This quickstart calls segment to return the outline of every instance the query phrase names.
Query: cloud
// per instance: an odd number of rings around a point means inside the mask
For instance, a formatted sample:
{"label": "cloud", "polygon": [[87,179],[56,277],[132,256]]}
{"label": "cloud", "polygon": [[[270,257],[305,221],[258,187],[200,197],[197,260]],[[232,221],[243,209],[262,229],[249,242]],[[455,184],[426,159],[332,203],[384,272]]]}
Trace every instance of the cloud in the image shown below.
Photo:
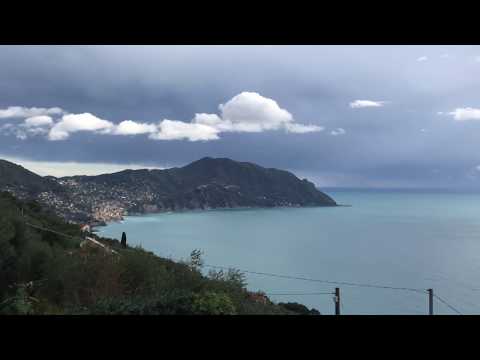
{"label": "cloud", "polygon": [[322,131],[323,127],[315,125],[307,125],[296,123],[291,113],[279,106],[277,102],[272,99],[264,97],[257,93],[253,92],[243,92],[230,99],[227,103],[219,105],[220,116],[216,114],[197,113],[192,121],[193,123],[207,125],[215,128],[220,132],[258,132],[283,129],[287,132],[296,133],[304,133]]}
{"label": "cloud", "polygon": [[159,129],[154,124],[140,123],[135,122],[130,120],[125,120],[116,126],[112,134],[121,135],[136,135],[140,134],[153,133]]}
{"label": "cloud", "polygon": [[60,115],[64,113],[62,109],[58,107],[46,108],[37,108],[35,107],[29,108],[17,106],[11,106],[5,109],[0,109],[0,119],[9,118],[25,118],[46,115]]}
{"label": "cloud", "polygon": [[[218,106],[219,114],[197,113],[190,122],[165,119],[157,123],[142,123],[131,120],[125,120],[117,124],[97,117],[91,113],[71,114],[65,113],[56,123],[49,115],[36,115],[27,118],[21,126],[30,130],[19,132],[22,138],[27,138],[27,133],[34,135],[46,133],[45,127],[52,127],[48,132],[48,139],[52,141],[67,140],[72,133],[81,131],[112,135],[132,135],[149,134],[149,138],[155,140],[174,140],[207,141],[219,139],[219,134],[225,132],[260,132],[284,129],[287,133],[302,134],[323,131],[323,127],[318,125],[297,123],[291,113],[279,106],[276,101],[254,92],[242,92],[225,103]],[[60,108],[45,109],[37,108],[31,108],[36,110],[29,113],[59,113]],[[21,110],[9,111],[8,115],[19,114]],[[364,104],[365,101],[359,101],[365,106],[382,106],[378,105]],[[24,115],[28,113],[22,110]]]}
{"label": "cloud", "polygon": [[222,132],[261,132],[267,130],[276,130],[282,128],[286,128],[285,125],[293,121],[292,115],[287,111],[279,107],[277,103],[273,100],[252,92],[243,92],[230,99],[227,103],[219,105],[220,117],[216,114],[208,114],[204,113],[196,114],[193,120],[194,123],[211,126]]}
{"label": "cloud", "polygon": [[18,130],[15,133],[15,135],[18,139],[22,140],[26,140],[27,138],[27,134],[24,132],[20,130]]}
{"label": "cloud", "polygon": [[287,110],[283,109],[272,99],[264,97],[257,93],[251,92],[242,92],[234,97],[224,104],[219,105],[219,109],[220,115],[205,113],[197,113],[190,123],[168,120],[163,120],[159,125],[159,132],[150,135],[150,138],[158,140],[166,140],[187,139],[191,141],[200,141],[215,140],[219,138],[219,134],[223,132],[259,132],[283,129],[287,132],[300,134],[312,132],[322,131],[323,127],[316,125],[306,125],[294,122],[294,118]]}
{"label": "cloud", "polygon": [[288,132],[296,133],[301,134],[306,133],[323,131],[325,127],[314,125],[306,125],[294,123],[287,123],[289,124],[285,124],[285,130]]}
{"label": "cloud", "polygon": [[347,132],[342,128],[338,128],[336,129],[331,131],[330,134],[334,136],[344,135]]}
{"label": "cloud", "polygon": [[426,56],[422,56],[418,58],[417,59],[418,62],[423,62],[428,60],[428,57]]}
{"label": "cloud", "polygon": [[23,158],[7,156],[0,154],[0,158],[18,164],[35,173],[42,176],[48,176],[48,175],[57,177],[81,175],[97,175],[116,172],[128,169],[163,169],[168,168],[163,166],[152,166],[139,163],[126,163],[122,164],[118,163],[76,162],[68,161],[64,162],[56,161],[45,161],[27,160]]}
{"label": "cloud", "polygon": [[183,122],[181,121],[176,121],[165,119],[159,123],[159,131],[155,133],[150,134],[149,138],[156,140],[176,140],[187,139],[190,141],[206,141],[219,139],[218,134],[218,130],[213,127],[207,125]]}
{"label": "cloud", "polygon": [[84,113],[80,114],[74,114],[64,115],[61,120],[53,126],[48,135],[49,140],[55,141],[67,139],[71,133],[82,131],[90,131],[104,133],[109,133],[115,126],[112,122],[101,119],[89,113]]}
{"label": "cloud", "polygon": [[45,115],[38,115],[40,116],[35,116],[27,118],[24,123],[24,126],[29,128],[36,127],[50,126],[53,125],[53,121],[52,117]]}
{"label": "cloud", "polygon": [[448,114],[453,116],[456,121],[480,120],[480,109],[467,107],[468,108],[458,108],[453,111],[448,113]]}
{"label": "cloud", "polygon": [[474,168],[478,171],[480,171],[480,165],[478,165]]}
{"label": "cloud", "polygon": [[243,125],[247,130],[250,125],[253,129],[266,130],[276,130],[293,121],[292,115],[286,110],[279,107],[276,101],[262,96],[257,93],[251,92],[244,92],[234,97],[225,104],[218,105],[221,113],[221,118],[226,121],[231,122],[234,126]]}
{"label": "cloud", "polygon": [[296,123],[293,117],[287,110],[283,109],[272,99],[264,97],[257,93],[251,92],[242,92],[234,97],[224,104],[218,106],[220,114],[197,113],[190,123],[170,120],[164,120],[158,125],[159,131],[156,133],[152,133],[149,137],[156,140],[168,140],[187,139],[191,141],[202,141],[215,140],[219,138],[219,134],[223,132],[259,132],[283,129],[287,132],[301,134],[305,133],[322,131],[323,127],[316,125],[307,125]]}
{"label": "cloud", "polygon": [[220,126],[224,121],[216,114],[201,113],[197,113],[194,118],[193,121],[195,123],[202,124],[215,127]]}
{"label": "cloud", "polygon": [[480,62],[480,56],[477,56],[473,59],[477,62]]}
{"label": "cloud", "polygon": [[34,127],[30,128],[27,128],[26,130],[26,134],[24,135],[29,135],[33,136],[40,135],[47,135],[49,131],[48,129],[40,127]]}
{"label": "cloud", "polygon": [[387,102],[385,101],[381,101],[363,100],[356,100],[352,102],[348,105],[352,108],[356,108],[375,107],[381,107]]}
{"label": "cloud", "polygon": [[443,53],[445,54],[440,55],[440,58],[448,58],[451,56],[447,53]]}
{"label": "cloud", "polygon": [[[22,140],[26,140],[29,136],[44,135],[48,133],[47,129],[43,127],[34,125],[35,122],[31,122],[27,123],[24,123],[20,125],[16,125],[9,123],[0,126],[0,134],[8,136],[14,136],[18,139]],[[46,121],[44,119],[44,124]]]}

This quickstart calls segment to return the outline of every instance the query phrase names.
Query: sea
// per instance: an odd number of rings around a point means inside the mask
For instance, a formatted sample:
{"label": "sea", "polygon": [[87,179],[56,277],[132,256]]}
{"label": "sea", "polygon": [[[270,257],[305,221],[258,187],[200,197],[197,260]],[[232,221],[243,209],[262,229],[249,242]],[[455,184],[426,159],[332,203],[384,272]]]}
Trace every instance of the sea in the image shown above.
{"label": "sea", "polygon": [[164,213],[125,217],[124,221],[112,223],[98,229],[99,235],[120,239],[122,232],[126,232],[129,246],[138,245],[161,256],[177,260],[188,260],[193,249],[200,249],[203,253],[205,274],[215,266],[238,269],[244,272],[250,291],[264,291],[274,302],[298,302],[329,316],[335,312],[334,296],[335,288],[339,288],[341,314],[375,315],[423,315],[429,312],[429,300],[427,289],[433,289],[433,314],[455,315],[459,314],[480,314],[480,192],[465,192],[438,190],[390,190],[326,189],[326,193],[333,197],[338,203],[351,206],[293,208],[212,210]]}

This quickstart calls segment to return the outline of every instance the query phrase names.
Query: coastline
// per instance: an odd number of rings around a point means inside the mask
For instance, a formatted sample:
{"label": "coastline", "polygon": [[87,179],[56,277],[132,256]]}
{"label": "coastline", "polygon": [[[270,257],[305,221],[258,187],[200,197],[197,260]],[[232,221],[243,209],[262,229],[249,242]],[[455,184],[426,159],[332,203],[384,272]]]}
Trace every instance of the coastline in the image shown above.
{"label": "coastline", "polygon": [[190,209],[168,210],[162,210],[158,211],[146,212],[141,213],[137,212],[128,213],[128,215],[124,215],[121,219],[113,219],[108,221],[104,221],[100,224],[96,224],[90,223],[91,231],[94,232],[98,232],[100,228],[105,227],[113,223],[120,223],[125,220],[126,217],[139,217],[152,214],[184,213],[195,213],[213,211],[224,211],[247,210],[263,210],[279,209],[302,208],[322,208],[345,207],[350,207],[353,205],[343,204],[336,204],[334,205],[323,205],[291,206],[274,206],[270,207],[250,206],[228,207],[203,208]]}

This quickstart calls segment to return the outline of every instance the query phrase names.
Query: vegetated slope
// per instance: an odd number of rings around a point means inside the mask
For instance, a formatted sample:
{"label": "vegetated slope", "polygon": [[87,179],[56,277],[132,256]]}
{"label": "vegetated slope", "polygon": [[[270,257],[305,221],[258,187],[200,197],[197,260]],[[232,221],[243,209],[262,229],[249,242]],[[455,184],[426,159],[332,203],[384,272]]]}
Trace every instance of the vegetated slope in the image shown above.
{"label": "vegetated slope", "polygon": [[0,189],[15,189],[17,192],[32,196],[44,191],[61,191],[61,186],[54,181],[48,178],[42,177],[26,169],[19,165],[0,159]]}
{"label": "vegetated slope", "polygon": [[201,259],[194,251],[191,261],[183,263],[162,258],[140,248],[122,247],[118,241],[89,234],[102,243],[116,250],[114,254],[83,240],[78,226],[66,223],[41,207],[38,203],[18,201],[11,194],[3,192],[0,196],[0,314],[319,314],[314,310],[310,310],[298,304],[275,305],[265,295],[248,293],[243,274],[232,269],[226,272],[211,272],[206,276],[201,273]]}

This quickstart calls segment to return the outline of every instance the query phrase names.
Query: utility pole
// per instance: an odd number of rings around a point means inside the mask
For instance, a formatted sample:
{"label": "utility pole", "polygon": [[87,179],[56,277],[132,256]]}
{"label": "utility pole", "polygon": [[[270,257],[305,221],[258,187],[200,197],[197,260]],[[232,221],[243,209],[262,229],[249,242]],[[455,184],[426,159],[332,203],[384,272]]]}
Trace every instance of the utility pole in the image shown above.
{"label": "utility pole", "polygon": [[340,315],[340,290],[337,286],[337,288],[335,288],[335,295],[334,299],[335,305],[335,315]]}
{"label": "utility pole", "polygon": [[433,289],[429,288],[431,289],[427,289],[428,294],[429,298],[429,315],[433,315]]}

